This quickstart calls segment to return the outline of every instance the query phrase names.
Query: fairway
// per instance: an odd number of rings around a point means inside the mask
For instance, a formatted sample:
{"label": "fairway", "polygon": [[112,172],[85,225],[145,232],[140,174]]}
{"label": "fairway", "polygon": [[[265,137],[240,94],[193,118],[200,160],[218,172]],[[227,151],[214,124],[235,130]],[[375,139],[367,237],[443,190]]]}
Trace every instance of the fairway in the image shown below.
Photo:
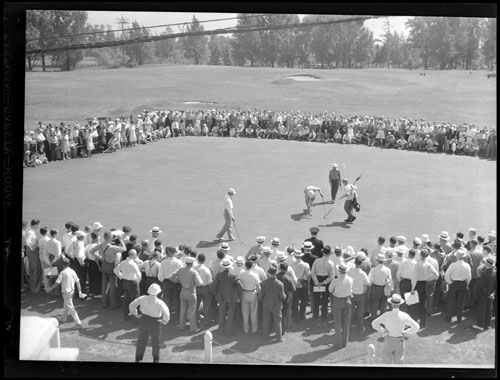
{"label": "fairway", "polygon": [[[244,245],[237,240],[231,243],[233,256],[245,254],[257,236],[279,237],[285,245],[299,245],[308,235],[310,226],[320,226],[320,237],[329,245],[352,245],[357,252],[361,247],[375,248],[378,235],[389,236],[404,235],[409,239],[427,233],[435,242],[440,231],[447,230],[453,235],[474,226],[483,237],[496,226],[496,163],[475,158],[392,150],[382,150],[361,146],[288,141],[202,137],[185,137],[164,140],[133,149],[123,149],[111,155],[96,155],[91,158],[63,161],[24,170],[23,219],[40,218],[42,226],[64,230],[64,223],[71,220],[82,227],[98,220],[107,228],[129,225],[140,240],[149,237],[149,228],[160,226],[164,244],[187,244],[214,258],[216,247],[212,242],[223,223],[222,211],[224,195],[230,186],[238,191],[234,199],[237,227]],[[305,207],[303,189],[311,183],[324,189],[326,201],[330,201],[327,177],[332,162],[337,162],[344,176],[352,179],[364,172],[358,190],[361,209],[356,222],[350,225],[344,223],[343,201],[336,203],[327,218],[323,219],[325,212],[331,208],[330,204],[314,206],[312,219],[300,218]]]}
{"label": "fairway", "polygon": [[[238,109],[284,111],[290,110],[315,113],[332,112],[351,115],[357,114],[372,116],[423,118],[432,122],[470,123],[480,126],[496,126],[496,78],[487,79],[482,71],[469,72],[456,70],[442,71],[427,71],[426,77],[419,75],[420,70],[384,69],[341,69],[333,70],[235,67],[196,65],[153,65],[133,68],[84,70],[68,72],[27,72],[25,84],[25,128],[32,131],[40,122],[53,124],[85,122],[86,117],[103,116],[114,118],[140,113],[144,109]],[[312,75],[322,79],[318,81],[296,81],[284,78],[292,75]],[[209,104],[183,104],[196,101],[209,102]]]}

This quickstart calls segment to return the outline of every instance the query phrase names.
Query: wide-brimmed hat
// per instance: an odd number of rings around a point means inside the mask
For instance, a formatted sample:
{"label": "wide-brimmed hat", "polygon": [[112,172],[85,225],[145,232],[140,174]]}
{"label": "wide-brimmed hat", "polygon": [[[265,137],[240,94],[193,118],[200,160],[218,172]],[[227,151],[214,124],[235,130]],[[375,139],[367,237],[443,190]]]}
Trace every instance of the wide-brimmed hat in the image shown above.
{"label": "wide-brimmed hat", "polygon": [[265,236],[259,236],[254,239],[258,242],[256,243],[265,243],[263,242],[267,239],[266,238]]}
{"label": "wide-brimmed hat", "polygon": [[402,242],[406,242],[406,237],[401,235],[399,236],[397,236],[397,241]]}
{"label": "wide-brimmed hat", "polygon": [[342,249],[341,246],[336,246],[334,250],[334,252],[335,254],[342,253]]}
{"label": "wide-brimmed hat", "polygon": [[229,188],[228,191],[228,193],[236,194],[236,192],[233,188]]}
{"label": "wide-brimmed hat", "polygon": [[377,261],[384,262],[386,261],[386,258],[384,253],[379,253],[378,255],[377,253],[376,259]]}
{"label": "wide-brimmed hat", "polygon": [[228,258],[226,257],[221,261],[221,265],[225,268],[227,268],[231,266],[232,264],[231,260]]}
{"label": "wide-brimmed hat", "polygon": [[488,233],[488,237],[492,238],[490,237],[496,238],[496,232],[497,231],[493,230]]}
{"label": "wide-brimmed hat", "polygon": [[271,243],[271,244],[276,245],[280,245],[280,239],[276,237],[273,237]]}
{"label": "wide-brimmed hat", "polygon": [[161,292],[161,288],[158,284],[154,283],[149,286],[148,291],[147,289],[148,294],[155,296],[159,294]]}
{"label": "wide-brimmed hat", "polygon": [[346,273],[348,268],[347,267],[344,263],[340,263],[337,267],[338,271],[341,273]]}
{"label": "wide-brimmed hat", "polygon": [[304,254],[300,251],[302,250],[296,249],[295,249],[293,253],[294,256],[297,257],[302,257],[303,255]]}
{"label": "wide-brimmed hat", "polygon": [[311,250],[315,247],[314,246],[311,241],[305,241],[301,247],[302,248],[306,250]]}
{"label": "wide-brimmed hat", "polygon": [[195,262],[195,258],[190,256],[186,256],[184,259],[184,262],[187,264],[193,264]]}
{"label": "wide-brimmed hat", "polygon": [[277,266],[274,264],[273,264],[268,268],[267,272],[268,274],[275,275],[277,272]]}
{"label": "wide-brimmed hat", "polygon": [[286,260],[286,256],[284,252],[277,252],[276,255],[275,259],[279,262],[284,261]]}
{"label": "wide-brimmed hat", "polygon": [[461,258],[465,258],[466,254],[467,254],[467,250],[464,248],[459,248],[456,253],[456,255],[457,259]]}
{"label": "wide-brimmed hat", "polygon": [[99,222],[94,222],[92,226],[92,230],[95,230],[103,227],[103,225]]}
{"label": "wide-brimmed hat", "polygon": [[256,262],[258,260],[258,256],[254,253],[252,253],[248,258],[249,261]]}
{"label": "wide-brimmed hat", "polygon": [[389,248],[385,250],[385,257],[387,258],[391,258],[395,255],[396,251],[394,248]]}
{"label": "wide-brimmed hat", "polygon": [[438,237],[441,239],[446,240],[450,240],[450,239],[449,235],[447,231],[441,231],[440,235]]}
{"label": "wide-brimmed hat", "polygon": [[496,261],[496,257],[494,255],[490,254],[486,257],[485,262],[486,266],[490,267],[494,266]]}
{"label": "wide-brimmed hat", "polygon": [[422,242],[426,243],[430,241],[430,238],[428,234],[423,234],[422,237]]}
{"label": "wide-brimmed hat", "polygon": [[355,259],[356,259],[360,261],[362,261],[366,260],[367,257],[365,253],[366,252],[360,251],[356,253]]}
{"label": "wide-brimmed hat", "polygon": [[150,232],[162,233],[162,232],[158,226],[153,227],[150,231],[149,229]]}
{"label": "wide-brimmed hat", "polygon": [[422,244],[422,240],[418,237],[416,237],[413,239],[413,243],[417,245],[421,245]]}
{"label": "wide-brimmed hat", "polygon": [[336,163],[332,163],[332,167],[335,168],[339,167],[338,166]]}
{"label": "wide-brimmed hat", "polygon": [[238,256],[235,261],[235,263],[240,264],[244,264],[245,262],[245,260],[243,256]]}
{"label": "wide-brimmed hat", "polygon": [[405,303],[405,301],[399,294],[395,293],[392,296],[387,299],[388,302],[393,305],[401,305]]}
{"label": "wide-brimmed hat", "polygon": [[231,249],[228,243],[227,242],[223,242],[220,247],[220,249],[224,250],[225,251],[229,251]]}
{"label": "wide-brimmed hat", "polygon": [[269,253],[269,255],[272,251],[270,247],[268,246],[264,246],[263,248],[262,246],[261,252],[264,254]]}
{"label": "wide-brimmed hat", "polygon": [[80,237],[84,237],[87,235],[82,231],[76,231],[75,235],[77,238]]}

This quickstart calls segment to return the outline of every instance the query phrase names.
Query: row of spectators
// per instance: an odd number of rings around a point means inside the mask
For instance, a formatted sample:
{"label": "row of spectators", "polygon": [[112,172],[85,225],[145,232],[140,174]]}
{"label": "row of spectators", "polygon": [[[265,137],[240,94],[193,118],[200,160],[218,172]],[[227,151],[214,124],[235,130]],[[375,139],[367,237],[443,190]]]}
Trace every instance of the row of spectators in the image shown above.
{"label": "row of spectators", "polygon": [[139,115],[119,118],[113,121],[109,118],[89,119],[85,125],[75,124],[43,125],[41,121],[34,131],[26,131],[24,139],[25,162],[26,166],[34,166],[51,161],[64,160],[79,157],[90,157],[93,153],[106,152],[113,152],[120,148],[131,147],[169,137],[195,136],[244,137],[252,138],[296,140],[328,143],[359,144],[384,148],[446,153],[450,154],[476,156],[496,160],[496,148],[497,140],[496,129],[485,126],[481,128],[473,124],[463,123],[458,125],[447,122],[430,122],[423,119],[375,117],[357,115],[351,116],[329,113],[315,114],[299,112],[275,112],[259,110],[249,111],[224,111],[215,109],[192,111],[144,111]]}
{"label": "row of spectators", "polygon": [[[242,317],[244,332],[256,332],[262,321],[262,302],[260,285],[271,274],[284,284],[285,298],[280,299],[278,324],[274,326],[278,337],[287,332],[293,323],[306,319],[306,308],[310,307],[313,318],[328,318],[336,296],[335,285],[330,286],[344,271],[352,280],[350,295],[358,327],[364,331],[364,319],[369,316],[373,320],[388,309],[387,297],[395,293],[404,295],[417,291],[421,302],[406,309],[422,328],[426,328],[426,316],[441,311],[449,322],[456,314],[458,323],[462,321],[463,307],[474,308],[479,327],[490,328],[493,301],[496,297],[496,231],[488,232],[488,240],[478,235],[475,229],[469,229],[467,237],[459,231],[454,239],[443,230],[433,243],[427,234],[414,238],[408,247],[404,236],[391,237],[386,245],[385,237],[379,237],[376,246],[370,250],[363,248],[356,253],[352,246],[343,247],[326,245],[318,238],[319,228],[310,228],[311,237],[305,239],[300,248],[291,246],[282,251],[280,239],[275,237],[267,245],[265,236],[256,237],[256,244],[248,250],[233,253],[228,243],[223,242],[217,251],[217,258],[207,264],[205,255],[188,246],[167,246],[160,239],[160,227],[153,227],[147,240],[140,241],[129,226],[123,226],[121,230],[112,228],[104,232],[102,224],[97,222],[85,227],[83,232],[74,222],[67,222],[61,237],[56,229],[39,228],[40,222],[34,218],[29,228],[27,222],[23,222],[23,244],[27,268],[22,280],[27,273],[31,293],[39,293],[43,287],[55,296],[60,296],[52,286],[58,272],[64,269],[62,261],[69,260],[79,279],[82,291],[95,297],[102,297],[103,307],[122,308],[124,320],[129,320],[129,304],[141,294],[146,294],[149,286],[154,283],[162,286],[163,298],[169,309],[172,322],[184,329],[188,320],[191,333],[199,331],[197,326],[208,327],[215,322],[228,335],[234,335],[239,313]],[[189,273],[178,277],[179,269],[187,267]],[[482,279],[482,271],[488,268],[494,270]],[[441,309],[446,292],[447,296],[446,308]],[[54,274],[48,274],[54,266],[59,270]],[[322,286],[326,288],[322,292],[315,289]],[[339,321],[335,320],[336,335],[338,326]],[[270,329],[264,320],[264,330]]]}

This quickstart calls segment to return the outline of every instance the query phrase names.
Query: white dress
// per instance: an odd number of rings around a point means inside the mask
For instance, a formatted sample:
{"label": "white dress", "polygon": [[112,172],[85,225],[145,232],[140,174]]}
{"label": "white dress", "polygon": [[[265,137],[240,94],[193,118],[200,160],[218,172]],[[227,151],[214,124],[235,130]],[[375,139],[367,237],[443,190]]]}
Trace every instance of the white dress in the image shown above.
{"label": "white dress", "polygon": [[136,143],[137,141],[136,131],[136,127],[135,124],[131,124],[133,125],[130,125],[129,133],[130,133],[129,137],[130,143]]}

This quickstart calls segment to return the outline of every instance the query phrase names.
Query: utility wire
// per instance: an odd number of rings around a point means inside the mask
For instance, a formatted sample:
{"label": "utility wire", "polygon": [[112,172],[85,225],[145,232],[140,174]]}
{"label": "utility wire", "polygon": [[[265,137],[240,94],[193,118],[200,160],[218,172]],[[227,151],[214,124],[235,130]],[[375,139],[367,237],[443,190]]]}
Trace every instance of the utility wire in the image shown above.
{"label": "utility wire", "polygon": [[278,30],[309,27],[314,26],[327,25],[351,22],[357,22],[380,17],[382,16],[360,16],[347,19],[321,21],[310,23],[300,23],[273,25],[260,25],[242,28],[238,27],[233,27],[206,31],[188,32],[173,34],[154,36],[143,36],[127,40],[120,40],[100,42],[79,44],[43,49],[30,49],[26,50],[26,54],[36,54],[61,51],[85,49],[92,49],[108,47],[115,47],[125,45],[158,41],[168,39],[173,39],[183,37],[201,36],[210,35],[253,32],[267,30]]}
{"label": "utility wire", "polygon": [[[130,28],[122,29],[101,31],[80,33],[68,35],[60,36],[51,36],[28,39],[25,41],[28,42],[43,40],[61,38],[79,36],[101,34],[115,32],[132,31],[137,30],[159,28],[164,27],[177,26],[191,24],[191,22],[181,22],[183,23],[166,24],[162,25],[150,26],[142,26],[134,28]],[[245,16],[207,20],[203,21],[199,21],[199,23],[206,23],[231,20],[244,19],[259,17],[264,16],[263,14],[256,14],[258,15]]]}

